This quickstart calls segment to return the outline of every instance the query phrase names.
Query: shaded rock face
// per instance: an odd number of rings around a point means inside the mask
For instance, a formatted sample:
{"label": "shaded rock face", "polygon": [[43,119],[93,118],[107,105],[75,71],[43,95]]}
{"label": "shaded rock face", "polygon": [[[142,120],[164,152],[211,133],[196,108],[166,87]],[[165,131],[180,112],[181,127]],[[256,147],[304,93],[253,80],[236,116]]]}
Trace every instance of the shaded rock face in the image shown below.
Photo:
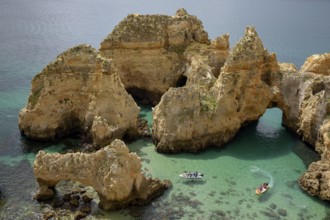
{"label": "shaded rock face", "polygon": [[192,54],[190,59],[199,64],[195,64],[200,68],[195,68],[195,79],[185,87],[174,89],[170,89],[162,98],[159,104],[154,108],[153,115],[153,135],[157,150],[160,152],[177,152],[181,151],[196,152],[211,146],[220,146],[227,142],[235,135],[242,125],[256,120],[263,114],[273,98],[273,92],[270,87],[270,78],[272,74],[279,74],[279,68],[275,54],[270,54],[264,49],[261,41],[253,27],[248,27],[245,32],[245,35],[229,53],[228,57],[217,79],[212,73],[210,65],[206,56],[196,55]]}
{"label": "shaded rock face", "polygon": [[150,202],[154,198],[162,194],[169,185],[170,182],[147,178],[142,174],[140,158],[135,154],[130,152],[123,142],[119,140],[115,140],[109,145],[94,153],[88,154],[87,153],[49,154],[39,150],[34,163],[34,174],[39,186],[39,190],[36,195],[36,199],[40,200],[47,199],[54,195],[54,188],[59,181],[64,180],[73,180],[85,185],[92,186],[98,194],[100,199],[99,206],[106,210],[112,210],[122,208],[132,204],[143,205]]}
{"label": "shaded rock face", "polygon": [[126,91],[111,61],[105,59],[98,55],[97,51],[88,45],[80,45],[66,51],[60,55],[32,80],[32,87],[30,96],[26,107],[20,111],[19,118],[19,127],[22,133],[30,138],[42,140],[48,140],[67,135],[76,131],[89,133],[93,137],[94,143],[104,146],[116,138],[121,138],[126,133],[134,130],[136,126],[139,109],[133,99]]}
{"label": "shaded rock face", "polygon": [[[186,48],[192,43],[210,44],[208,39],[208,35],[204,30],[201,21],[194,16],[190,15],[183,9],[179,9],[175,16],[155,15],[138,15],[136,14],[130,15],[120,22],[101,44],[100,51],[104,57],[113,59],[121,79],[127,90],[135,97],[153,104],[154,105],[159,102],[161,95],[171,87],[175,87],[184,71],[185,61],[183,54]],[[214,51],[221,51],[226,49],[218,46]],[[221,52],[215,56],[222,56]]]}
{"label": "shaded rock face", "polygon": [[307,172],[299,179],[299,183],[303,190],[307,191],[310,195],[315,196],[317,196],[323,200],[330,200],[330,188],[329,190],[330,182],[330,164],[328,160],[327,162],[321,161],[316,161],[318,162],[313,162],[309,167]]}

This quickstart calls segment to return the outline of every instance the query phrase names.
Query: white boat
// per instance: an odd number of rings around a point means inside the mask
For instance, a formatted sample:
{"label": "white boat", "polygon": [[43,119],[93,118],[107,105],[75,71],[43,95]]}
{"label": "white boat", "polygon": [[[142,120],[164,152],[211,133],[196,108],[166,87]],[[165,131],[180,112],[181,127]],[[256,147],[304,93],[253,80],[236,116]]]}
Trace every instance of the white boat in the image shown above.
{"label": "white boat", "polygon": [[204,175],[204,174],[197,172],[185,172],[179,175],[181,178],[188,179],[203,179]]}

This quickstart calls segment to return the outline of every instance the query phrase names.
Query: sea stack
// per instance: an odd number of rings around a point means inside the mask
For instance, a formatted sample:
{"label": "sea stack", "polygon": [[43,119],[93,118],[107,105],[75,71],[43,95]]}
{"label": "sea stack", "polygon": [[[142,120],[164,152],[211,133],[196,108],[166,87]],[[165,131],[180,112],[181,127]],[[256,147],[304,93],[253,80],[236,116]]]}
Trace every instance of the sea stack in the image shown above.
{"label": "sea stack", "polygon": [[136,131],[139,108],[136,104],[133,99],[126,91],[121,81],[111,60],[101,57],[95,49],[88,45],[80,45],[65,51],[33,78],[32,83],[32,87],[27,106],[20,111],[19,118],[19,126],[21,133],[30,138],[40,140],[51,140],[71,134],[75,132],[84,133],[91,136],[95,144],[102,146],[109,144],[116,138],[122,138],[125,134]]}
{"label": "sea stack", "polygon": [[[254,26],[246,27],[244,35],[233,47],[229,49],[229,34],[224,34],[211,41],[198,18],[189,14],[183,9],[179,9],[174,16],[158,15],[130,15],[120,22],[101,44],[99,52],[88,45],[81,45],[70,49],[60,55],[32,80],[32,88],[27,106],[20,111],[19,120],[20,131],[28,137],[40,140],[50,140],[77,132],[88,134],[95,144],[103,147],[109,145],[114,139],[136,134],[139,108],[131,96],[154,106],[153,114],[152,137],[157,151],[164,153],[192,152],[196,153],[209,147],[220,147],[232,140],[241,128],[258,120],[268,108],[277,107],[283,111],[282,124],[300,137],[321,155],[321,160],[311,164],[307,172],[299,180],[301,187],[312,195],[318,196],[322,199],[330,200],[329,166],[330,162],[330,53],[311,55],[299,70],[292,63],[278,63],[275,53],[267,52]],[[99,192],[102,205],[107,209],[107,201],[119,201],[125,203],[133,198],[140,198],[143,188],[134,186],[138,194],[131,197],[128,191],[121,195]],[[53,169],[64,169],[65,163],[60,159],[54,168],[41,169],[43,174],[36,172],[40,187],[52,196],[48,186],[52,187],[62,178],[41,180],[41,176],[48,176],[47,172],[53,173]],[[138,184],[146,180],[136,171],[129,183]],[[80,158],[80,154],[56,155],[59,158]],[[107,147],[94,155],[110,155],[111,149]],[[43,157],[48,158],[47,154],[41,153],[37,156],[36,168]],[[125,155],[119,165],[130,163]],[[73,163],[76,168],[75,172],[81,172],[79,166]],[[115,145],[122,145],[117,140]],[[94,167],[103,165],[95,163]]]}

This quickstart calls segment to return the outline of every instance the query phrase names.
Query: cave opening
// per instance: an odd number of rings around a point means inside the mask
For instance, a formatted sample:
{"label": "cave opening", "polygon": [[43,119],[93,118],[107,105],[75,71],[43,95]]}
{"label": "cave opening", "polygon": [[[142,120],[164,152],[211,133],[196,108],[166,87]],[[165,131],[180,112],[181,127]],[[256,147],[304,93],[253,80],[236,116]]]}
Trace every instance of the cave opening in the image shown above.
{"label": "cave opening", "polygon": [[183,75],[181,75],[178,80],[176,84],[176,87],[181,87],[185,86],[187,81],[187,77]]}

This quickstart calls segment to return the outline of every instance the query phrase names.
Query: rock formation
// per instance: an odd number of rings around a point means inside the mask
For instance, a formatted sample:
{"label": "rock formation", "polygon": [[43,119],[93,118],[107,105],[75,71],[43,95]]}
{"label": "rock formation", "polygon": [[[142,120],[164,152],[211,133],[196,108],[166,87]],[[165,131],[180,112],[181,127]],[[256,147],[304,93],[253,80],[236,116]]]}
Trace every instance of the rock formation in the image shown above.
{"label": "rock formation", "polygon": [[253,27],[248,27],[243,38],[231,49],[218,77],[211,71],[212,67],[209,56],[205,56],[205,50],[187,49],[185,53],[191,62],[187,66],[184,74],[187,78],[186,86],[181,88],[171,88],[163,96],[159,104],[153,110],[153,136],[157,151],[162,152],[173,153],[182,151],[197,152],[210,146],[221,146],[233,138],[239,129],[246,124],[258,120],[268,107],[279,107],[283,112],[283,124],[288,128],[299,135],[304,141],[315,147],[316,151],[320,153],[322,160],[312,164],[306,173],[300,178],[300,186],[312,195],[317,195],[322,199],[329,199],[330,185],[329,178],[330,168],[330,119],[330,90],[330,58],[329,54],[314,55],[308,58],[299,72],[293,64],[277,63],[275,54],[269,54],[264,48],[261,41]]}
{"label": "rock formation", "polygon": [[[135,97],[144,101],[148,101],[154,105],[159,102],[161,95],[171,87],[175,87],[180,80],[185,64],[183,54],[186,48],[192,43],[209,44],[208,35],[204,30],[201,21],[194,16],[190,15],[183,9],[179,9],[175,16],[155,15],[139,15],[135,14],[127,16],[124,20],[120,22],[101,44],[100,52],[104,57],[113,59],[121,79],[127,90]],[[215,58],[221,62],[224,48],[218,46],[214,53]]]}
{"label": "rock formation", "polygon": [[[261,41],[253,27],[248,27],[245,32],[245,35],[231,51],[217,79],[210,70],[210,62],[207,62],[207,57],[203,57],[195,52],[196,55],[191,55],[191,59],[196,61],[198,68],[194,68],[197,73],[193,74],[205,80],[198,80],[194,79],[195,84],[179,88],[172,88],[164,94],[159,104],[154,108],[153,115],[153,135],[157,150],[161,152],[177,152],[181,151],[196,152],[211,146],[220,146],[229,141],[244,124],[257,120],[263,114],[270,103],[273,95],[273,91],[270,87],[270,78],[272,74],[278,74],[279,68],[275,54],[270,54],[264,49]],[[193,61],[187,71],[195,66]]]}
{"label": "rock formation", "polygon": [[[210,42],[200,20],[189,14],[183,9],[179,9],[175,16],[155,15],[130,15],[117,25],[101,44],[99,53],[91,47],[83,45],[70,49],[59,56],[32,80],[32,88],[27,107],[21,110],[19,118],[19,126],[22,134],[35,139],[48,140],[77,131],[89,134],[96,145],[105,146],[116,138],[136,133],[137,119],[139,109],[127,91],[137,98],[156,105],[153,111],[153,138],[158,152],[197,152],[211,146],[222,146],[234,137],[241,127],[257,120],[270,107],[279,107],[283,112],[283,124],[320,152],[322,159],[310,166],[308,172],[300,178],[300,183],[303,189],[323,199],[329,199],[330,184],[329,180],[330,148],[330,53],[310,56],[299,71],[293,64],[277,63],[276,54],[266,51],[254,27],[247,27],[243,38],[229,51],[229,35],[225,34]],[[127,192],[122,195],[104,193],[100,190],[101,205],[108,209],[107,201],[120,201],[120,204],[132,202]],[[58,180],[45,184],[39,179],[41,194],[52,198],[53,193],[48,186],[54,186]],[[65,163],[58,163],[54,169],[60,169]],[[133,191],[139,195],[131,198],[139,198],[141,191]],[[122,184],[122,179],[118,179],[117,183]],[[100,151],[108,152],[108,148]],[[58,156],[65,158],[72,156]],[[77,172],[84,172],[77,168]]]}
{"label": "rock formation", "polygon": [[327,53],[323,54],[316,54],[309,57],[307,59],[301,68],[300,72],[312,72],[316,74],[320,74],[322,75],[329,76],[330,74],[330,68],[329,70],[330,62],[330,53]]}
{"label": "rock formation", "polygon": [[303,190],[307,191],[310,195],[314,196],[318,196],[320,199],[325,200],[330,200],[330,165],[329,161],[320,160],[322,161],[313,162],[309,167],[307,172],[300,178],[299,183]]}
{"label": "rock formation", "polygon": [[141,171],[141,162],[139,157],[134,153],[129,153],[128,149],[123,142],[119,140],[115,140],[110,145],[105,147],[94,153],[89,154],[85,153],[78,153],[58,154],[60,153],[49,154],[39,150],[34,163],[34,173],[39,185],[39,190],[36,195],[36,199],[41,200],[49,199],[53,197],[55,193],[54,188],[59,181],[64,180],[73,180],[78,181],[82,184],[92,186],[98,194],[100,199],[99,206],[106,210],[112,210],[122,208],[131,205],[143,205],[150,202],[154,198],[162,194],[170,185],[170,181],[162,181],[155,179],[146,178]]}
{"label": "rock formation", "polygon": [[66,51],[60,55],[32,80],[32,88],[27,107],[21,110],[19,116],[19,127],[22,133],[30,138],[42,140],[48,140],[63,136],[77,131],[89,133],[93,138],[94,143],[104,146],[110,143],[116,138],[121,138],[127,133],[135,131],[138,116],[139,108],[131,97],[126,91],[119,77],[118,76],[111,60],[102,58],[95,49],[87,45],[80,45]]}

